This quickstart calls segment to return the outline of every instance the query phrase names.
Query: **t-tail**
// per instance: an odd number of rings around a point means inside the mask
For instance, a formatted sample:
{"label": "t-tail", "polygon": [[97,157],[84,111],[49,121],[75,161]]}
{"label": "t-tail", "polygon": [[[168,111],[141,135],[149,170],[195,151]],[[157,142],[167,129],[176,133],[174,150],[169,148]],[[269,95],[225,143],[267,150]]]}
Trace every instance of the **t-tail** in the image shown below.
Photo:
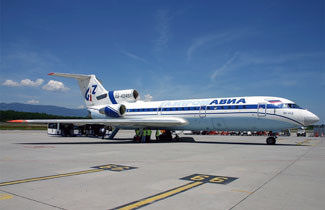
{"label": "t-tail", "polygon": [[108,91],[104,88],[100,81],[97,79],[95,75],[70,74],[64,73],[49,73],[49,75],[53,76],[57,76],[69,78],[73,78],[77,79],[80,90],[83,97],[85,101],[87,107],[95,106],[100,105],[110,104],[112,103],[109,99],[108,101],[107,95]]}
{"label": "t-tail", "polygon": [[117,104],[125,102],[134,102],[140,97],[137,91],[133,89],[125,90],[112,91],[107,91],[103,86],[101,82],[97,79],[95,75],[72,74],[64,73],[48,73],[52,76],[57,76],[69,78],[73,78],[77,79],[80,90],[83,97],[85,101],[87,107],[97,106],[104,105]]}

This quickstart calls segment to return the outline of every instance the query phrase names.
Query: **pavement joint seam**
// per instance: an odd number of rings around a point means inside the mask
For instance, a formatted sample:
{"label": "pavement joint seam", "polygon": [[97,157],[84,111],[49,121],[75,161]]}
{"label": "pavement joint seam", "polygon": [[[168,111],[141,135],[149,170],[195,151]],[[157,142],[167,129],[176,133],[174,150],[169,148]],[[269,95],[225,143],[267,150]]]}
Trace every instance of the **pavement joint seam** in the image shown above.
{"label": "pavement joint seam", "polygon": [[[229,209],[229,210],[233,209],[249,197],[262,188],[267,184],[277,177],[279,175],[285,171],[293,165],[298,161],[301,159],[314,149],[316,147],[311,147],[311,148],[295,160],[283,169],[281,170],[269,179],[256,189],[252,191],[253,192],[247,195],[247,196],[240,200],[240,201],[230,208]],[[319,142],[316,146],[321,143]]]}
{"label": "pavement joint seam", "polygon": [[21,198],[35,202],[45,205],[56,208],[64,210],[67,210],[61,207],[50,204],[40,201],[34,199],[19,195],[15,193],[10,192],[5,190],[0,190],[2,192],[13,195],[17,197]]}

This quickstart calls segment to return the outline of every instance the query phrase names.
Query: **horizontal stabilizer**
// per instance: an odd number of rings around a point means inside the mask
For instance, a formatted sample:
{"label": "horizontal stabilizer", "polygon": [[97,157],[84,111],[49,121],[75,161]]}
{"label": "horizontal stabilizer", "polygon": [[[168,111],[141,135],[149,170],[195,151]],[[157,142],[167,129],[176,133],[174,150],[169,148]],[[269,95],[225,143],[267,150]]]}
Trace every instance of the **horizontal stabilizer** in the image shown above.
{"label": "horizontal stabilizer", "polygon": [[92,76],[91,75],[77,74],[60,73],[59,73],[50,73],[47,75],[54,76],[58,76],[62,77],[73,78],[82,80],[84,79],[88,79]]}

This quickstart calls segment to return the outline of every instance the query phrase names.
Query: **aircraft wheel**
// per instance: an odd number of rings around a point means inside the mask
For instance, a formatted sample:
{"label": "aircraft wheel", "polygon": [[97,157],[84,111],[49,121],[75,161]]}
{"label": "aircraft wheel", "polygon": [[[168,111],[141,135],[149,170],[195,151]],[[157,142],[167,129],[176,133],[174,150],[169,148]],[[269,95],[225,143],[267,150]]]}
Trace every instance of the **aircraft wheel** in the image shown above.
{"label": "aircraft wheel", "polygon": [[276,141],[275,137],[269,137],[266,139],[266,143],[269,145],[275,145]]}
{"label": "aircraft wheel", "polygon": [[180,139],[180,138],[176,133],[174,140],[175,141],[179,141]]}

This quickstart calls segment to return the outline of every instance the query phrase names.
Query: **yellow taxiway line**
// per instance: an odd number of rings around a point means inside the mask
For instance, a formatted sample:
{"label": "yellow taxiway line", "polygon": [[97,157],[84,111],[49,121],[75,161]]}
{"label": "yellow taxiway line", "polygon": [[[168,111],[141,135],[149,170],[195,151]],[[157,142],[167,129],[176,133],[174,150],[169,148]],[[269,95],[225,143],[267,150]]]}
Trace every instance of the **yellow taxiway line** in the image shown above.
{"label": "yellow taxiway line", "polygon": [[80,171],[67,173],[54,175],[46,176],[42,177],[30,178],[19,180],[5,182],[1,182],[0,185],[0,187],[10,185],[24,183],[36,181],[46,180],[51,179],[65,177],[78,175],[91,173],[98,172],[106,170],[112,171],[119,172],[127,170],[135,169],[136,167],[127,166],[112,164],[108,164],[106,165],[97,166],[91,167],[95,169],[93,169]]}
{"label": "yellow taxiway line", "polygon": [[54,175],[41,177],[33,178],[24,179],[20,180],[4,182],[0,183],[0,186],[4,186],[16,184],[30,182],[44,180],[52,179],[57,178],[71,176],[84,174],[97,172],[105,170],[103,169],[90,169],[92,170],[87,170],[75,172]]}
{"label": "yellow taxiway line", "polygon": [[4,193],[0,193],[0,200],[4,200],[13,198],[13,196],[9,194]]}
{"label": "yellow taxiway line", "polygon": [[166,198],[172,196],[190,189],[201,185],[205,183],[203,182],[194,182],[187,184],[161,193],[157,194],[144,199],[139,200],[125,205],[120,207],[115,208],[113,209],[126,210],[136,209],[147,205],[152,203]]}

